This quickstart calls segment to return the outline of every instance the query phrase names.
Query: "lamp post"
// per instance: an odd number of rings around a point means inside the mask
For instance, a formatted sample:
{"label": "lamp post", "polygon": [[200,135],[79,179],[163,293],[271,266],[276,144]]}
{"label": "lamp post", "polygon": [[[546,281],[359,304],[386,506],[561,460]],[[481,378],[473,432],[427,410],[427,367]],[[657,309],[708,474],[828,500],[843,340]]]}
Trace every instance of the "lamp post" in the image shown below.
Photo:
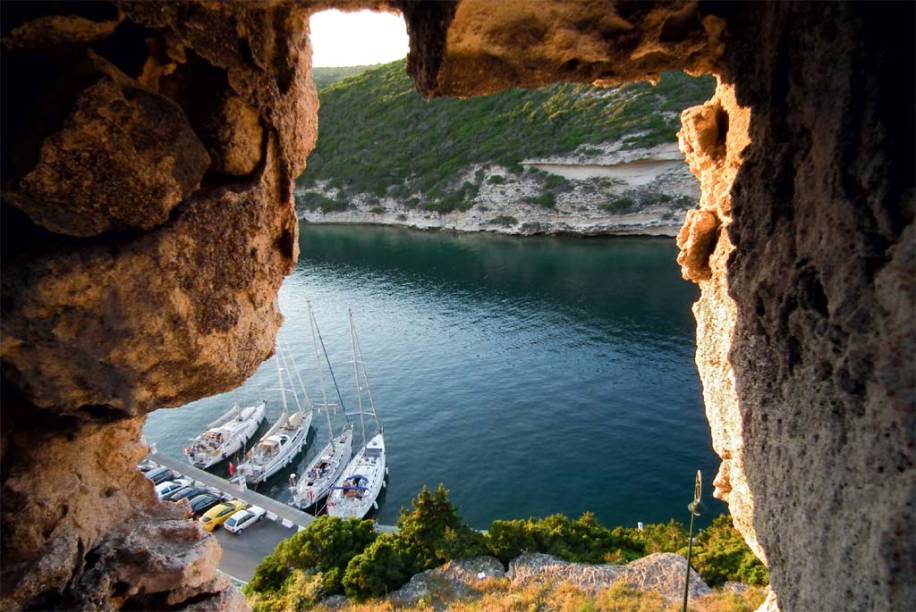
{"label": "lamp post", "polygon": [[701,501],[702,487],[702,476],[700,471],[698,470],[696,475],[693,501],[687,506],[690,513],[690,519],[688,541],[687,563],[682,612],[687,612],[689,588],[690,566],[692,551],[694,521],[695,517],[700,516],[704,508]]}

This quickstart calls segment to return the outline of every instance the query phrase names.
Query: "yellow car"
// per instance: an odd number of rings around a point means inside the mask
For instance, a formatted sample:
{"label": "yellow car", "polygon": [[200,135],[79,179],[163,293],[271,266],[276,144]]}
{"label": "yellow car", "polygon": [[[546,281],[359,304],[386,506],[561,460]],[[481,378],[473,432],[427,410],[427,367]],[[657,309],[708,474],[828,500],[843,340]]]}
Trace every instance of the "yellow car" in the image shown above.
{"label": "yellow car", "polygon": [[218,526],[224,522],[237,511],[245,509],[247,505],[241,501],[235,500],[225,502],[221,502],[206,512],[199,519],[200,524],[206,531],[211,532]]}

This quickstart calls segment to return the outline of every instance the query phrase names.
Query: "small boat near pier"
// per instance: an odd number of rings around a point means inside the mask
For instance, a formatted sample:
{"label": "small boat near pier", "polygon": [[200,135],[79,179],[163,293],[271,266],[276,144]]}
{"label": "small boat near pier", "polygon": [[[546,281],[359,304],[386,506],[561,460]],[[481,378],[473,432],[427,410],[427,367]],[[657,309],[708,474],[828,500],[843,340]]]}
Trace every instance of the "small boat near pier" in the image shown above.
{"label": "small boat near pier", "polygon": [[[249,452],[245,462],[236,466],[234,481],[243,479],[249,484],[257,484],[263,482],[292,462],[306,444],[308,431],[312,420],[313,412],[310,405],[308,410],[304,410],[298,395],[283,354],[278,347],[275,356],[283,410],[277,421]],[[284,372],[293,389],[293,395],[298,409],[290,414],[288,408]],[[303,384],[304,401],[310,402]]]}
{"label": "small boat near pier", "polygon": [[255,405],[243,408],[237,403],[218,419],[209,424],[204,432],[198,436],[184,450],[185,455],[193,466],[203,469],[213,466],[243,449],[248,441],[257,431],[265,416],[266,400]]}
{"label": "small boat near pier", "polygon": [[[377,414],[351,311],[348,311],[350,335],[354,361],[354,370],[357,404],[357,410],[355,414],[359,416],[361,428],[362,446],[346,467],[340,479],[330,494],[326,506],[328,515],[340,518],[363,518],[371,511],[378,508],[377,499],[382,489],[386,486],[385,479],[388,472],[384,433]],[[376,426],[377,432],[371,439],[367,439],[365,417],[370,415]],[[362,397],[363,389],[367,392],[369,413],[365,412]]]}

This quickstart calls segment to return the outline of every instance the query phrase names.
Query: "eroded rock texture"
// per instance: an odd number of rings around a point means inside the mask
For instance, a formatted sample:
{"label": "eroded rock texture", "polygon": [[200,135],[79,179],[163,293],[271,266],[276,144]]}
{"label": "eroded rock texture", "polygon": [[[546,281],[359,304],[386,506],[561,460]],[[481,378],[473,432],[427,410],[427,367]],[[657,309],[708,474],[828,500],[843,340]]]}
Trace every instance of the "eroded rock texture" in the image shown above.
{"label": "eroded rock texture", "polygon": [[913,57],[913,5],[649,3],[494,3],[460,1],[448,26],[444,57],[413,71],[428,95],[487,93],[512,85],[537,86],[555,79],[606,81],[647,77],[662,69],[712,71],[721,83],[713,102],[685,113],[680,142],[704,190],[700,209],[689,217],[679,239],[683,276],[700,284],[702,295],[694,310],[698,320],[697,357],[715,448],[724,460],[715,484],[752,548],[769,564],[775,597],[786,610],[859,609],[914,609],[914,437],[914,394]]}
{"label": "eroded rock texture", "polygon": [[291,200],[292,182],[314,145],[317,102],[310,75],[306,8],[274,3],[205,4],[9,3],[3,7],[3,118],[2,369],[2,608],[93,608],[245,607],[240,595],[217,573],[219,545],[176,510],[157,505],[151,486],[134,468],[147,451],[139,441],[144,413],[232,388],[248,377],[271,352],[281,319],[276,302],[278,287],[297,259],[297,225]]}
{"label": "eroded rock texture", "polygon": [[[237,595],[213,573],[219,552],[212,540],[153,503],[151,487],[131,470],[143,451],[137,442],[144,412],[221,391],[240,383],[271,351],[277,326],[276,291],[297,256],[291,185],[314,145],[317,102],[310,75],[306,14],[337,2],[127,2],[5,3],[2,24],[2,362],[2,607],[233,607]],[[515,86],[536,87],[560,80],[614,84],[679,69],[713,73],[721,80],[714,101],[685,113],[680,141],[703,188],[703,200],[679,238],[683,275],[699,284],[697,357],[715,448],[724,460],[715,484],[752,547],[769,565],[775,598],[783,610],[914,609],[914,384],[913,5],[588,1],[366,2],[345,6],[400,9],[412,38],[408,69],[425,95],[480,95]]]}

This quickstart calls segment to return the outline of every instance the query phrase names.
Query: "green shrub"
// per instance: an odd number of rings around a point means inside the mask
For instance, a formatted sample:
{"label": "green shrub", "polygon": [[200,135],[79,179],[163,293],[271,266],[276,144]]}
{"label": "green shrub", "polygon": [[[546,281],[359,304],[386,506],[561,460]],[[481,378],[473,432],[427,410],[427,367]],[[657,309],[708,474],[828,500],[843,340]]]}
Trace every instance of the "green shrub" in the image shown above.
{"label": "green shrub", "polygon": [[634,199],[627,197],[621,197],[601,206],[604,209],[613,212],[617,212],[631,210],[637,207],[637,203]]}
{"label": "green shrub", "polygon": [[409,542],[416,556],[415,563],[419,571],[437,566],[449,560],[467,558],[487,554],[482,534],[470,528],[463,522],[456,509],[449,499],[447,490],[441,483],[434,492],[424,487],[413,501],[411,511],[402,510],[397,523],[399,539]]}
{"label": "green shrub", "polygon": [[630,560],[643,555],[643,549],[631,539],[626,531],[611,530],[599,524],[590,512],[575,520],[559,514],[540,519],[494,521],[487,532],[486,541],[491,554],[506,563],[523,552],[536,552],[554,555],[570,561],[601,563],[609,559],[620,560]]}
{"label": "green shrub", "polygon": [[516,225],[520,222],[514,216],[500,215],[486,222],[491,225],[511,226]]}
{"label": "green shrub", "polygon": [[342,581],[346,596],[359,600],[383,595],[400,587],[413,575],[414,564],[411,552],[404,541],[395,534],[384,534],[364,551],[352,559],[348,565]]}
{"label": "green shrub", "polygon": [[376,537],[373,522],[353,519],[342,520],[323,515],[314,521],[308,528],[281,542],[273,552],[262,560],[256,569],[253,577],[246,587],[247,591],[261,593],[279,591],[295,570],[314,570],[322,573],[322,584],[325,591],[330,594],[342,592],[341,580],[344,570],[351,559],[365,549]]}
{"label": "green shrub", "polygon": [[692,565],[710,586],[718,586],[730,580],[742,582],[753,585],[763,586],[768,584],[768,574],[766,568],[751,552],[740,533],[735,529],[729,516],[720,516],[715,518],[710,526],[699,533],[695,540],[692,559]]}
{"label": "green shrub", "polygon": [[488,183],[492,185],[501,185],[505,184],[506,180],[505,176],[499,175],[491,175],[487,180]]}
{"label": "green shrub", "polygon": [[356,556],[350,561],[343,579],[344,587],[348,596],[360,599],[384,594],[398,588],[414,574],[441,565],[449,560],[473,557],[487,553],[483,535],[467,526],[462,520],[448,498],[448,491],[440,484],[434,492],[424,487],[413,501],[411,510],[402,510],[397,523],[398,533],[382,535],[362,553]]}
{"label": "green shrub", "polygon": [[382,214],[386,212],[387,212],[386,209],[380,206],[375,206],[370,209],[369,212],[373,214]]}
{"label": "green shrub", "polygon": [[[484,535],[465,525],[442,485],[432,492],[425,487],[399,516],[396,533],[376,536],[372,522],[319,517],[309,528],[284,541],[261,562],[244,590],[255,610],[306,609],[322,596],[344,592],[353,599],[382,596],[402,586],[413,575],[451,560],[490,554],[507,563],[524,552],[547,553],[569,561],[592,563],[626,563],[654,552],[672,552],[686,556],[687,534],[683,524],[673,520],[663,524],[646,525],[642,530],[622,527],[606,528],[589,512],[574,520],[559,514],[540,519],[494,521]],[[732,579],[754,585],[765,585],[768,581],[766,569],[753,555],[727,516],[717,518],[694,538],[692,565],[711,587]]]}
{"label": "green shrub", "polygon": [[536,196],[530,196],[523,200],[527,203],[550,209],[554,209],[556,206],[556,196],[551,192],[544,192]]}

